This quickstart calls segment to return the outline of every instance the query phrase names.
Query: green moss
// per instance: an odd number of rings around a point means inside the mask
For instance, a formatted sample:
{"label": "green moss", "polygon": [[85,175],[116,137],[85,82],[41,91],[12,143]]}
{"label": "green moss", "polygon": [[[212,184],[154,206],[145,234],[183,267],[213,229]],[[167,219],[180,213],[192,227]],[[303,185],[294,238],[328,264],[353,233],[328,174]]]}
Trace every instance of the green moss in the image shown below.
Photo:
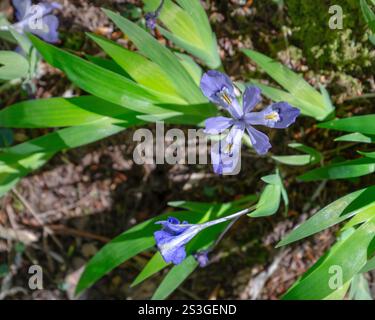
{"label": "green moss", "polygon": [[[373,47],[368,40],[367,28],[363,19],[358,0],[336,0],[335,2],[324,0],[316,0],[312,1],[300,0],[285,0],[285,2],[292,26],[292,35],[291,40],[294,44],[302,49],[309,65],[319,69],[332,68],[338,71],[353,74],[359,73],[365,71],[374,70],[373,60],[375,55]],[[343,30],[333,30],[329,28],[328,22],[332,16],[329,12],[329,8],[333,3],[341,6],[343,10]]]}

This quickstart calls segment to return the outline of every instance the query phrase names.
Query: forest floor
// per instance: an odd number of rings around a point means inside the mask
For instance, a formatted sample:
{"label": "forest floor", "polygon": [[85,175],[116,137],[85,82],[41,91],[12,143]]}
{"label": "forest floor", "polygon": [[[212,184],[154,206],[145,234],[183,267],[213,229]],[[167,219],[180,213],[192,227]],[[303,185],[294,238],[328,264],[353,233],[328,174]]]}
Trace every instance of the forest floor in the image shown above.
{"label": "forest floor", "polygon": [[[167,202],[179,200],[214,202],[230,201],[252,194],[259,194],[263,186],[259,178],[269,174],[276,168],[272,158],[259,158],[247,150],[243,151],[242,170],[238,176],[216,177],[209,166],[163,165],[135,165],[132,154],[136,144],[133,140],[133,129],[89,146],[58,154],[44,167],[21,181],[12,192],[0,199],[0,232],[7,235],[7,240],[0,237],[0,298],[13,299],[75,299],[73,291],[84,265],[105,243],[133,225],[169,210]],[[263,219],[240,219],[215,249],[209,266],[198,270],[173,293],[171,299],[278,299],[335,241],[335,228],[323,232],[283,249],[275,249],[276,243],[298,224],[334,200],[369,183],[370,177],[342,183],[337,181],[302,183],[295,178],[307,168],[282,167],[281,170],[290,200],[287,214],[282,207],[276,216]],[[252,48],[272,56],[270,43],[284,37],[282,25],[288,26],[287,12],[270,1],[211,1],[207,7],[213,27],[217,35],[225,68],[230,75],[237,79],[247,79],[258,74],[255,66],[239,50],[244,47]],[[89,31],[108,36],[126,46],[131,46],[114,27],[100,10],[101,6],[118,10],[134,20],[142,15],[140,1],[125,1],[117,0],[103,1],[63,0],[64,7],[60,14],[61,24],[61,48],[98,55],[99,50],[83,33]],[[149,252],[132,259],[114,270],[83,293],[80,299],[146,299],[150,297],[163,277],[164,272],[131,289],[130,284],[151,256]],[[337,144],[333,142],[334,133],[316,129],[314,119],[300,118],[296,125],[286,131],[272,134],[273,154],[290,154],[287,144],[293,141],[304,143],[321,151],[331,158],[337,155]],[[43,63],[35,83],[37,88],[35,98],[83,94],[71,84],[64,74]],[[369,105],[366,101],[346,102],[346,98],[339,90],[333,101],[339,105],[339,110],[356,114],[368,112]],[[28,267],[32,264],[42,265],[44,272],[44,290],[31,291],[27,289]],[[27,98],[19,85],[0,93],[1,108]],[[310,70],[303,57],[294,61],[288,53],[277,57],[297,71]],[[15,130],[15,143],[43,134],[45,130]],[[373,76],[369,74],[358,80],[369,90],[373,90]],[[313,85],[319,70],[310,69],[314,73],[309,80]],[[331,80],[322,76],[320,80],[329,85]],[[289,44],[285,43],[284,53],[289,51]],[[347,158],[356,156],[348,151]],[[23,244],[16,240],[21,236]]]}

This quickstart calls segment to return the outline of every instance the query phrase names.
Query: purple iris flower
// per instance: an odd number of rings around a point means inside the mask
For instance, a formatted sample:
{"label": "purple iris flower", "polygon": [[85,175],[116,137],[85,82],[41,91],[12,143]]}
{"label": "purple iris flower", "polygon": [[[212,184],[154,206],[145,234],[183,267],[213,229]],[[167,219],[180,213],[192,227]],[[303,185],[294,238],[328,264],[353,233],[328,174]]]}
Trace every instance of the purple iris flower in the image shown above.
{"label": "purple iris flower", "polygon": [[62,8],[60,4],[56,3],[40,3],[36,5],[32,5],[31,0],[12,0],[13,5],[16,11],[16,18],[19,21],[11,26],[19,33],[29,32],[34,34],[46,41],[52,43],[58,42],[58,33],[57,31],[59,23],[58,18],[52,14],[53,10]]}
{"label": "purple iris flower", "polygon": [[194,256],[197,261],[198,262],[200,267],[203,268],[207,266],[209,262],[208,253],[210,253],[206,250],[202,251],[200,251],[195,254]]}
{"label": "purple iris flower", "polygon": [[156,244],[163,258],[167,263],[180,264],[185,259],[186,255],[185,247],[187,243],[203,230],[214,225],[239,217],[249,212],[249,208],[229,216],[211,221],[201,224],[188,224],[186,221],[182,223],[177,219],[173,217],[169,217],[166,221],[159,221],[155,224],[162,224],[162,230],[156,231],[154,234]]}
{"label": "purple iris flower", "polygon": [[150,12],[145,15],[146,25],[146,26],[148,29],[153,31],[156,27],[157,23],[157,20],[159,16],[164,4],[164,0],[162,0],[160,4],[157,9],[153,12]]}
{"label": "purple iris flower", "polygon": [[288,127],[293,123],[300,114],[299,109],[293,107],[285,102],[280,102],[272,104],[260,112],[252,112],[256,105],[261,102],[261,91],[258,87],[250,86],[244,90],[242,107],[237,99],[234,86],[229,77],[224,74],[214,70],[211,70],[203,75],[200,86],[203,93],[210,101],[222,107],[230,113],[231,117],[215,117],[207,119],[205,123],[206,127],[204,132],[215,135],[220,134],[230,128],[229,134],[224,138],[219,147],[211,152],[212,159],[214,166],[214,171],[219,174],[229,173],[233,171],[239,159],[239,155],[242,143],[242,138],[246,130],[250,137],[251,142],[256,152],[261,155],[266,154],[271,147],[269,139],[265,134],[254,128],[254,125],[262,125],[271,128],[283,129]]}

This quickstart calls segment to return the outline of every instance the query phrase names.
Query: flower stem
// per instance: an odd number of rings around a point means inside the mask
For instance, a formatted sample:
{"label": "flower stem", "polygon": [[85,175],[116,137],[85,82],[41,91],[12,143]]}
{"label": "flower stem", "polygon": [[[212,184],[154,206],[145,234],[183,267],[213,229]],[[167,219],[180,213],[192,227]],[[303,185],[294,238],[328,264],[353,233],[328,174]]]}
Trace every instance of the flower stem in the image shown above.
{"label": "flower stem", "polygon": [[238,218],[250,212],[255,207],[251,207],[240,211],[234,214],[221,218],[211,221],[205,223],[201,225],[204,229],[205,228],[218,224],[228,221],[233,219]]}

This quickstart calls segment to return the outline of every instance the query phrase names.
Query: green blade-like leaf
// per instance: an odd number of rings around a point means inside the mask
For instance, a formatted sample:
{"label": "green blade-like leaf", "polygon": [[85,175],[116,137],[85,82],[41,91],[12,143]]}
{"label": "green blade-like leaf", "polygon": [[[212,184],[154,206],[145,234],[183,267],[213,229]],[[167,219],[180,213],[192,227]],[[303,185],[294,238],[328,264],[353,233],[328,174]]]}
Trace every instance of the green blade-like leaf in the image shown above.
{"label": "green blade-like leaf", "polygon": [[315,164],[320,162],[322,158],[322,154],[313,148],[307,146],[302,144],[297,143],[296,143],[289,144],[289,148],[290,147],[303,152],[308,153],[308,155],[304,155],[282,156],[273,156],[272,158],[277,161],[284,164],[296,166],[299,166]]}
{"label": "green blade-like leaf", "polygon": [[29,63],[24,57],[17,53],[12,51],[0,51],[0,80],[11,80],[26,77],[28,73],[29,69]]}
{"label": "green blade-like leaf", "polygon": [[105,118],[89,124],[62,129],[34,139],[30,140],[7,149],[6,152],[0,153],[0,163],[3,161],[14,161],[18,159],[22,159],[25,155],[29,155],[35,153],[44,153],[42,152],[54,153],[66,149],[75,148],[86,144],[91,143],[122,131],[126,128],[127,124],[124,122],[115,121],[112,119],[107,119]]}
{"label": "green blade-like leaf", "polygon": [[371,294],[368,281],[366,279],[362,274],[356,274],[353,278],[351,285],[349,294],[349,298],[353,300],[373,300],[371,296]]}
{"label": "green blade-like leaf", "polygon": [[375,186],[372,186],[347,195],[335,201],[319,211],[313,216],[299,226],[288,235],[280,242],[278,243],[277,247],[284,246],[302,239],[328,228],[365,211],[369,207],[375,203],[374,193],[375,195]]}
{"label": "green blade-like leaf", "polygon": [[327,129],[343,131],[348,132],[356,132],[361,133],[366,135],[368,134],[370,135],[375,134],[375,125],[374,127],[375,119],[375,113],[370,115],[366,115],[334,120],[319,124],[318,125],[319,128],[327,128]]}
{"label": "green blade-like leaf", "polygon": [[114,61],[110,59],[104,58],[98,56],[94,56],[87,54],[84,56],[91,62],[103,68],[119,74],[131,80],[131,76],[122,68]]}
{"label": "green blade-like leaf", "polygon": [[37,128],[58,127],[75,126],[85,124],[99,120],[106,116],[117,116],[121,115],[124,117],[129,116],[129,120],[139,113],[124,108],[117,105],[93,96],[82,96],[73,98],[55,98],[23,101],[10,106],[0,111],[0,126],[4,127],[21,128]]}
{"label": "green blade-like leaf", "polygon": [[269,216],[275,214],[279,208],[281,196],[281,187],[278,185],[267,185],[263,191],[261,195],[255,211],[248,216],[255,217],[260,217]]}
{"label": "green blade-like leaf", "polygon": [[164,260],[159,251],[158,252],[154,254],[154,256],[150,259],[146,265],[134,280],[131,286],[135,286],[142,282],[163,269],[169,265],[164,261]]}
{"label": "green blade-like leaf", "polygon": [[180,264],[173,267],[171,270],[163,280],[154,294],[151,300],[162,300],[168,297],[198,266],[198,263],[193,256],[189,256]]}
{"label": "green blade-like leaf", "polygon": [[[368,205],[362,208],[351,220],[347,222],[341,230],[341,232],[342,232],[350,228],[352,228],[367,221],[371,219],[375,216],[375,197],[373,197],[374,203],[370,205]],[[372,199],[369,194],[370,199]]]}
{"label": "green blade-like leaf", "polygon": [[53,155],[52,153],[38,153],[36,154],[28,155],[17,161],[12,161],[2,162],[0,165],[0,198],[4,195],[9,191],[19,182],[21,178],[44,165]]}
{"label": "green blade-like leaf", "polygon": [[262,54],[252,50],[244,49],[243,52],[259,65],[265,72],[300,101],[308,101],[311,106],[310,108],[306,103],[304,113],[320,120],[322,120],[334,111],[326,103],[324,97],[301,77],[278,62]]}
{"label": "green blade-like leaf", "polygon": [[179,94],[183,97],[190,103],[202,103],[208,101],[206,99],[189,74],[181,64],[175,55],[162,45],[153,37],[144,30],[135,24],[120,15],[108,10],[104,10],[107,15],[131,40],[142,54],[159,65],[162,70],[167,74],[169,79],[174,82]]}
{"label": "green blade-like leaf", "polygon": [[197,125],[204,121],[206,117],[215,116],[217,113],[217,108],[211,104],[197,105],[159,105],[158,107],[162,114],[146,115],[128,109],[93,96],[82,96],[71,98],[54,98],[24,101],[8,107],[0,111],[0,126],[16,128],[35,128],[58,127],[74,126],[87,124],[101,119],[105,117],[109,117],[120,120],[131,125],[137,125],[145,121],[152,121],[163,120],[167,123],[174,124],[184,124]]}
{"label": "green blade-like leaf", "polygon": [[360,272],[362,273],[371,272],[369,271],[375,270],[375,256],[371,258],[361,270]]}
{"label": "green blade-like leaf", "polygon": [[[285,192],[279,173],[278,172],[275,174],[263,177],[262,180],[268,184],[264,189],[256,206],[256,209],[248,216],[253,217],[260,217],[269,216],[274,214],[278,211],[280,204],[282,192]],[[284,193],[283,197],[287,207],[288,203],[287,197]]]}
{"label": "green blade-like leaf", "polygon": [[375,159],[375,152],[367,152],[357,151],[358,153],[368,158]]}
{"label": "green blade-like leaf", "polygon": [[375,218],[360,226],[357,230],[344,240],[339,242],[331,249],[329,253],[320,259],[315,265],[312,270],[302,277],[283,297],[283,299],[290,300],[311,300],[324,299],[334,292],[337,288],[331,284],[333,277],[338,276],[343,284],[347,283],[350,280],[367,264],[368,250],[370,244],[374,237],[375,229]]}
{"label": "green blade-like leaf", "polygon": [[[174,96],[176,101],[178,101],[178,93],[173,83],[159,66],[138,53],[127,50],[114,42],[94,34],[87,34],[94,41],[120,66],[136,81],[142,85],[156,91],[162,92],[168,95]],[[187,103],[182,97],[178,102],[181,104]]]}
{"label": "green blade-like leaf", "polygon": [[369,26],[373,33],[374,32],[375,34],[375,27],[374,23],[375,19],[375,14],[371,9],[366,0],[360,0],[360,4],[362,12],[366,22]]}
{"label": "green blade-like leaf", "polygon": [[374,143],[375,141],[375,135],[366,135],[359,133],[350,133],[352,134],[348,134],[335,139],[335,141],[340,142],[351,142],[370,143]]}
{"label": "green blade-like leaf", "polygon": [[185,54],[177,53],[175,53],[177,57],[178,57],[180,62],[185,68],[188,72],[196,84],[198,85],[199,87],[203,72],[201,67],[189,56]]}
{"label": "green blade-like leaf", "polygon": [[298,177],[300,179],[304,181],[313,181],[327,179],[344,179],[358,177],[366,175],[375,172],[375,160],[370,158],[360,158],[362,159],[350,160],[346,161],[329,165],[328,166],[312,170]]}
{"label": "green blade-like leaf", "polygon": [[136,111],[146,113],[163,113],[163,110],[151,104],[159,102],[172,103],[177,102],[165,100],[165,95],[157,94],[116,73],[102,68],[94,64],[46,43],[36,37],[30,35],[32,42],[48,63],[65,72],[71,81],[84,90],[105,100]]}
{"label": "green blade-like leaf", "polygon": [[[162,34],[176,45],[190,53],[199,59],[211,68],[216,70],[221,64],[220,57],[218,51],[216,38],[212,31],[208,18],[202,6],[198,0],[178,0],[177,4],[170,0],[166,0],[159,18],[168,30],[159,26],[158,29]],[[145,11],[153,11],[157,8],[159,4],[158,0],[146,0]]]}

